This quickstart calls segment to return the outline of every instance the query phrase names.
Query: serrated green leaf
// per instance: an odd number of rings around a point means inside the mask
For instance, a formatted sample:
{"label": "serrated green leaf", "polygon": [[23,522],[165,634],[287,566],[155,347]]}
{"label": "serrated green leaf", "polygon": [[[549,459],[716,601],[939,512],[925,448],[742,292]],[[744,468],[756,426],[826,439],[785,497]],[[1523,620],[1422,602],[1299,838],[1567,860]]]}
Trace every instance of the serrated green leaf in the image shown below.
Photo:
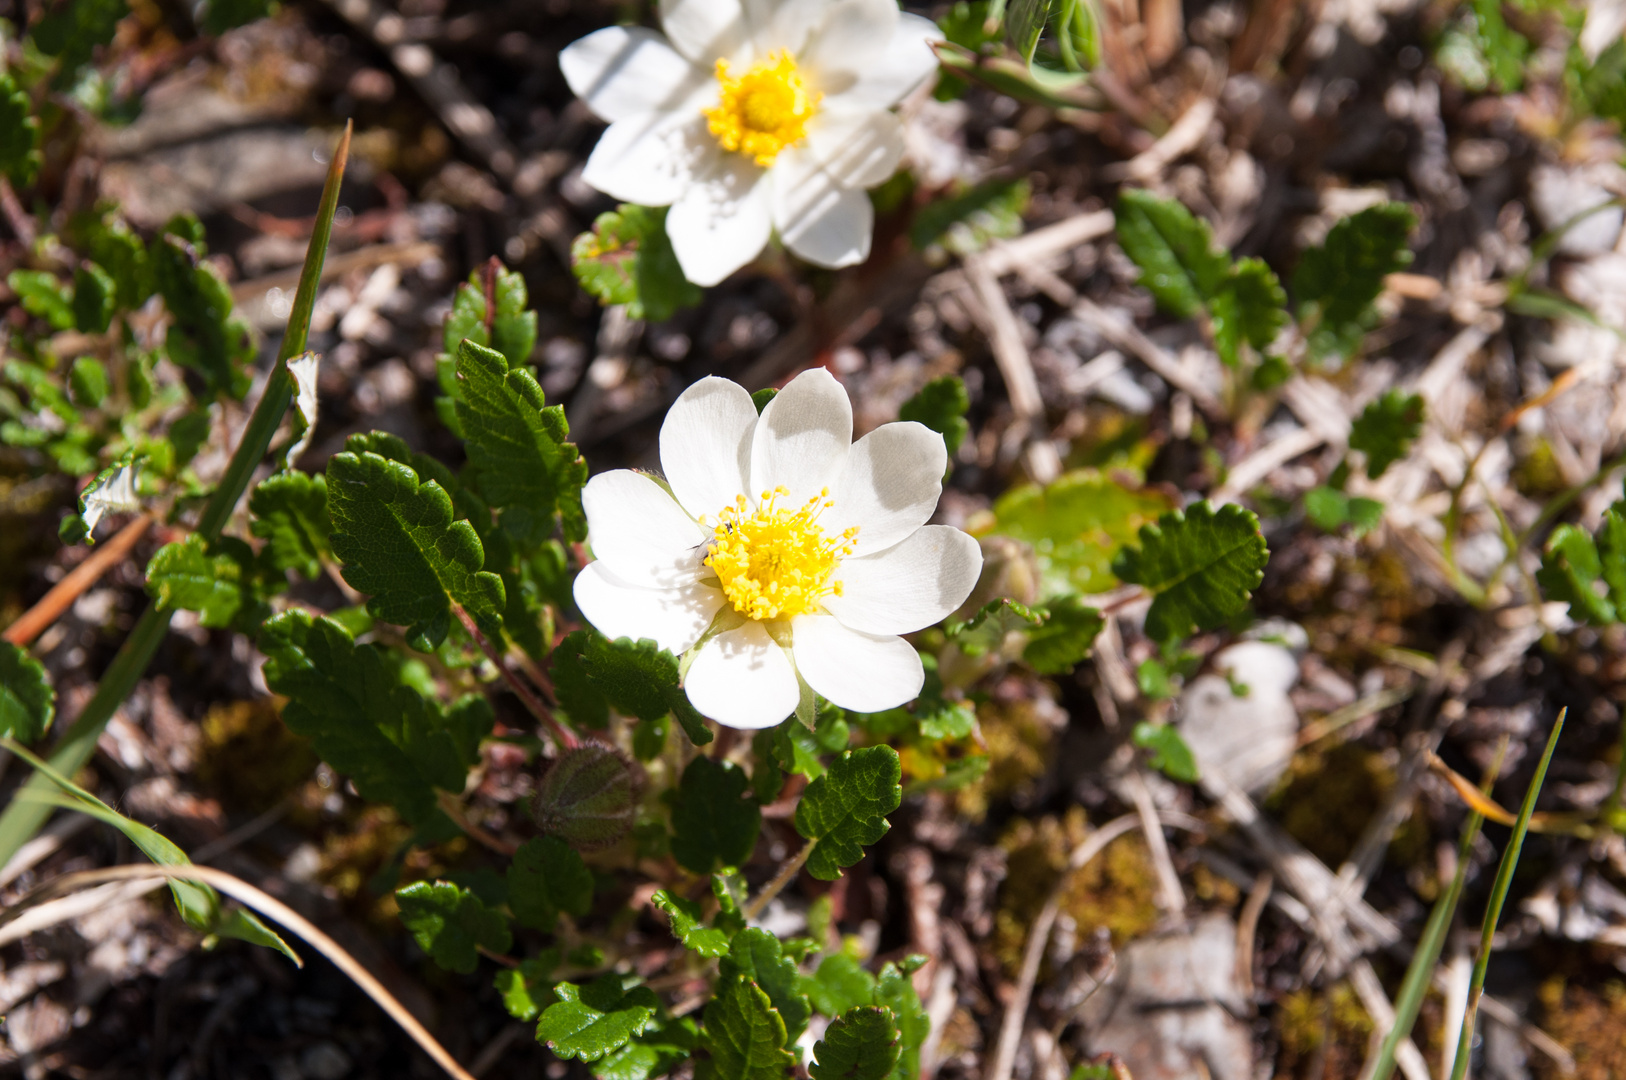
{"label": "serrated green leaf", "polygon": [[1031,630],[1042,622],[1043,616],[1024,605],[1007,597],[988,602],[967,621],[950,620],[945,623],[945,633],[967,656],[981,656],[1000,649],[1010,633]]}
{"label": "serrated green leaf", "polygon": [[901,965],[890,962],[884,964],[876,980],[874,1004],[891,1012],[899,1033],[900,1056],[891,1073],[893,1080],[912,1080],[919,1075],[919,1051],[931,1029],[929,1017],[916,992],[909,976],[928,960],[918,953],[905,958]]}
{"label": "serrated green leaf", "polygon": [[1409,209],[1401,203],[1385,203],[1343,219],[1333,226],[1323,244],[1305,251],[1291,281],[1301,320],[1315,323],[1310,342],[1317,355],[1350,354],[1358,344],[1370,316],[1370,307],[1382,290],[1384,277],[1409,265],[1413,257],[1407,247],[1407,237],[1417,222]]}
{"label": "serrated green leaf", "polygon": [[58,79],[64,85],[73,81],[79,68],[90,60],[95,48],[112,42],[118,21],[130,13],[126,0],[68,0],[52,9],[32,27],[30,33],[34,46],[46,55],[60,58],[61,74]]}
{"label": "serrated green leaf", "polygon": [[495,976],[494,985],[510,1015],[523,1022],[535,1021],[544,1009],[557,1000],[547,980],[563,958],[558,948],[547,948],[533,958],[522,961],[516,968],[502,968]]}
{"label": "serrated green leaf", "polygon": [[617,210],[599,215],[590,231],[579,235],[572,244],[571,259],[573,272],[585,290],[605,304],[627,304],[628,316],[660,323],[670,318],[678,309],[698,305],[704,293],[684,277],[665,230],[666,209],[622,204]]}
{"label": "serrated green leaf", "polygon": [[69,387],[75,402],[84,407],[91,408],[100,407],[111,388],[105,366],[94,357],[85,356],[75,360],[69,371]]}
{"label": "serrated green leaf", "polygon": [[1194,783],[1200,778],[1195,757],[1188,745],[1175,727],[1168,724],[1156,724],[1143,721],[1136,724],[1132,733],[1132,739],[1135,745],[1150,752],[1149,764],[1171,778],[1184,783]]}
{"label": "serrated green leaf", "polygon": [[1380,397],[1370,402],[1353,422],[1349,440],[1350,449],[1363,452],[1366,456],[1366,471],[1369,479],[1378,479],[1393,462],[1403,459],[1421,430],[1425,408],[1422,396],[1391,388]]}
{"label": "serrated green leaf", "polygon": [[796,1060],[784,1047],[786,1033],[785,1024],[765,991],[750,980],[738,976],[721,980],[714,999],[706,1005],[703,1017],[704,1027],[701,1039],[702,1056],[696,1061],[695,1080],[781,1080]]}
{"label": "serrated green leaf", "polygon": [[592,1071],[599,1080],[645,1080],[669,1074],[676,1065],[691,1058],[698,1043],[698,1029],[690,1017],[664,1023],[655,1020],[646,1030],[623,1047],[599,1060]]}
{"label": "serrated green leaf", "polygon": [[1010,490],[995,503],[993,532],[1027,543],[1033,547],[1040,575],[1040,600],[1073,593],[1099,593],[1109,591],[1119,583],[1111,568],[1113,558],[1124,544],[1134,539],[1139,528],[1175,506],[1167,494],[1155,489],[1132,489],[1096,469],[1080,469],[1063,475],[1048,486],[1024,485]]}
{"label": "serrated green leaf", "polygon": [[510,365],[500,353],[465,340],[459,349],[456,373],[462,392],[455,406],[470,460],[479,471],[479,488],[493,506],[503,509],[503,526],[527,544],[537,544],[552,532],[555,514],[561,516],[567,540],[585,539],[585,517],[581,507],[581,489],[587,478],[587,466],[574,445],[565,441],[568,429],[561,406],[546,406],[542,390],[527,368]]}
{"label": "serrated green leaf", "polygon": [[150,260],[146,246],[123,220],[110,216],[97,219],[91,227],[87,243],[91,258],[109,273],[116,283],[115,308],[119,310],[133,310],[143,305],[155,290]]}
{"label": "serrated green leaf", "polygon": [[900,1052],[897,1028],[888,1010],[872,1006],[859,1006],[842,1013],[828,1027],[824,1036],[813,1048],[814,1063],[809,1067],[810,1075],[816,1080],[884,1080],[897,1065]]}
{"label": "serrated green leaf", "polygon": [[19,188],[31,183],[41,164],[39,145],[39,120],[32,115],[29,98],[26,92],[19,88],[9,72],[0,72],[0,171],[10,178]]}
{"label": "serrated green leaf", "polygon": [[643,782],[635,767],[619,751],[598,742],[589,741],[561,754],[542,777],[532,806],[534,819],[544,833],[557,836],[574,847],[590,850],[610,846],[620,841],[633,826]]}
{"label": "serrated green leaf", "polygon": [[1160,198],[1144,190],[1128,189],[1121,193],[1114,211],[1119,245],[1142,272],[1140,283],[1152,292],[1160,307],[1176,317],[1190,318],[1225,285],[1231,274],[1231,260],[1227,253],[1215,249],[1210,227],[1177,201]]}
{"label": "serrated green leaf", "polygon": [[1154,597],[1144,625],[1147,635],[1155,641],[1170,645],[1198,629],[1213,629],[1244,609],[1261,579],[1269,554],[1255,514],[1232,503],[1215,511],[1206,501],[1163,515],[1156,524],[1142,527],[1139,547],[1126,547],[1114,561],[1114,571],[1123,581],[1144,586]]}
{"label": "serrated green leaf", "polygon": [[249,370],[256,353],[247,324],[235,314],[229,286],[213,265],[200,259],[196,242],[177,235],[175,229],[197,236],[190,223],[172,223],[149,251],[154,281],[172,317],[166,331],[164,350],[173,362],[200,372],[211,389],[241,400],[251,384]]}
{"label": "serrated green leaf", "polygon": [[495,311],[493,318],[491,347],[505,357],[511,367],[517,369],[529,361],[536,345],[538,316],[536,312],[528,309],[528,295],[523,274],[499,267],[494,279]]}
{"label": "serrated green leaf", "polygon": [[1606,511],[1596,538],[1575,525],[1559,525],[1549,537],[1536,578],[1548,600],[1568,602],[1572,619],[1598,626],[1609,625],[1619,621],[1626,606],[1626,503],[1618,502]]}
{"label": "serrated green leaf", "polygon": [[774,1008],[778,1011],[786,1029],[785,1046],[793,1046],[806,1027],[811,1011],[811,1005],[801,986],[801,978],[793,961],[785,955],[782,943],[772,934],[757,927],[746,927],[734,935],[726,956],[720,965],[720,974],[724,978],[737,975],[755,983],[767,994]]}
{"label": "serrated green leaf", "polygon": [[760,809],[754,800],[744,797],[750,782],[743,770],[729,762],[718,762],[706,757],[696,757],[685,769],[673,803],[671,851],[679,864],[695,873],[710,873],[720,868],[743,865],[751,855],[761,823]]}
{"label": "serrated green leaf", "polygon": [[814,975],[803,979],[802,986],[815,1008],[823,1015],[834,1017],[856,1008],[873,1005],[876,986],[875,977],[867,971],[852,957],[844,953],[832,953],[822,959]]}
{"label": "serrated green leaf", "polygon": [[31,743],[39,739],[49,729],[55,714],[55,692],[44,666],[21,647],[5,641],[0,641],[0,736],[7,736],[24,743]]}
{"label": "serrated green leaf", "polygon": [[537,1038],[561,1058],[594,1061],[620,1048],[650,1025],[659,1006],[658,998],[646,987],[638,986],[628,990],[623,989],[622,976],[610,973],[582,986],[566,982],[560,983],[554,989],[560,1000],[543,1013],[537,1029]]}
{"label": "serrated green leaf", "polygon": [[730,936],[727,930],[705,926],[700,905],[660,889],[651,898],[652,905],[667,914],[673,935],[687,948],[704,957],[718,957],[726,955],[730,948]]}
{"label": "serrated green leaf", "polygon": [[108,331],[115,308],[117,284],[106,271],[92,262],[84,262],[75,270],[73,286],[73,307],[75,328],[84,333],[99,334]]}
{"label": "serrated green leaf", "polygon": [[507,870],[509,906],[519,924],[538,930],[551,932],[561,912],[579,919],[587,914],[592,904],[594,879],[579,853],[558,837],[550,835],[529,839],[515,854]]}
{"label": "serrated green leaf", "polygon": [[1104,626],[1104,619],[1097,609],[1083,604],[1076,596],[1064,596],[1050,603],[1044,610],[1043,624],[1028,631],[1028,643],[1023,650],[1022,659],[1038,673],[1056,675],[1071,671],[1088,655],[1096,637]]}
{"label": "serrated green leaf", "polygon": [[948,455],[952,459],[969,431],[969,424],[964,418],[970,407],[969,397],[962,379],[951,375],[931,380],[917,393],[900,407],[899,420],[919,422],[943,436]]}
{"label": "serrated green leaf", "polygon": [[474,528],[466,521],[453,521],[452,501],[438,482],[421,483],[413,469],[374,454],[344,452],[331,458],[327,470],[332,549],[342,563],[346,582],[369,597],[368,610],[378,619],[407,626],[415,646],[437,647],[449,629],[450,603],[458,603],[479,623],[498,626],[506,600],[500,576],[481,570],[485,554]]}
{"label": "serrated green leaf", "polygon": [[71,289],[63,285],[55,275],[47,271],[14,270],[7,277],[7,284],[17,295],[24,310],[47,321],[53,330],[66,330],[75,326]]}
{"label": "serrated green leaf", "polygon": [[655,720],[670,713],[676,716],[691,741],[698,746],[712,742],[712,734],[679,686],[679,660],[647,638],[636,643],[625,637],[611,641],[595,631],[572,631],[553,653],[555,680],[561,703],[577,723],[591,727],[603,727],[607,721],[606,707],[641,720]]}
{"label": "serrated green leaf", "polygon": [[1273,271],[1261,259],[1245,258],[1235,263],[1230,277],[1208,303],[1216,350],[1226,366],[1237,367],[1241,358],[1241,347],[1244,341],[1260,352],[1272,343],[1288,321],[1286,295]]}
{"label": "serrated green leaf", "polygon": [[[349,776],[364,799],[393,804],[409,824],[422,824],[439,813],[433,787],[461,793],[471,761],[464,745],[472,732],[463,724],[479,719],[462,709],[446,715],[395,676],[384,649],[370,644],[357,646],[338,622],[293,609],[266,622],[259,645],[268,657],[263,673],[270,690],[289,698],[282,717],[291,730],[312,740],[316,753],[338,772]],[[484,714],[489,732],[489,708]]]}
{"label": "serrated green leaf", "polygon": [[397,890],[395,894],[402,922],[413,935],[419,946],[441,967],[462,974],[472,973],[478,963],[478,949],[483,948],[498,954],[506,953],[513,943],[506,918],[487,907],[474,893],[446,881],[421,881]]}
{"label": "serrated green leaf", "polygon": [[844,752],[825,774],[810,782],[797,806],[793,824],[805,839],[817,842],[806,863],[809,874],[820,880],[836,880],[842,869],[861,860],[864,846],[877,842],[890,828],[885,816],[897,809],[901,802],[901,765],[897,752],[888,746],[875,746]]}
{"label": "serrated green leaf", "polygon": [[321,576],[323,560],[331,555],[326,479],[322,474],[308,474],[296,471],[282,471],[269,477],[256,486],[250,497],[249,507],[253,517],[250,528],[253,535],[266,540],[270,564],[282,572],[291,569],[310,579]]}
{"label": "serrated green leaf", "polygon": [[1022,233],[1022,220],[1031,196],[1031,184],[1024,178],[1016,180],[989,180],[970,187],[961,186],[947,197],[935,200],[917,212],[909,233],[911,244],[919,251],[926,252],[938,247],[948,254],[967,256],[986,248],[993,240],[1012,238]]}
{"label": "serrated green leaf", "polygon": [[245,605],[252,602],[252,554],[243,542],[225,538],[212,551],[200,535],[193,534],[180,541],[167,544],[154,555],[147,568],[147,592],[163,610],[181,609],[197,612],[201,626],[213,628],[228,628]]}

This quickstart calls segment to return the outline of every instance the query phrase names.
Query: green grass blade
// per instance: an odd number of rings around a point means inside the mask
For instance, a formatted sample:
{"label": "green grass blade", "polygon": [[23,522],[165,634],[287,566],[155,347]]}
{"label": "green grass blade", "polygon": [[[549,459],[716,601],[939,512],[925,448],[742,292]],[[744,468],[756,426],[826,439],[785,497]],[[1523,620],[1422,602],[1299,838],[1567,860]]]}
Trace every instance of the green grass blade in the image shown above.
{"label": "green grass blade", "polygon": [[[285,366],[288,359],[303,352],[349,149],[351,130],[348,124],[333,155],[288,326],[276,365],[221,481],[201,515],[198,531],[211,541],[217,538],[245,491],[291,401],[293,384]],[[49,763],[59,773],[72,777],[90,757],[101,732],[143,674],[167,632],[171,613],[150,604],[101,679],[95,695],[54,747]],[[26,784],[31,798],[14,797],[0,816],[0,866],[7,862],[44,822],[53,808],[38,797],[53,784],[38,772]]]}
{"label": "green grass blade", "polygon": [[1452,1071],[1452,1080],[1463,1080],[1467,1073],[1478,1005],[1481,998],[1496,929],[1512,880],[1537,799],[1563,727],[1568,708],[1560,711],[1535,772],[1527,789],[1510,841],[1501,861],[1483,923],[1480,949],[1471,977],[1469,997]]}

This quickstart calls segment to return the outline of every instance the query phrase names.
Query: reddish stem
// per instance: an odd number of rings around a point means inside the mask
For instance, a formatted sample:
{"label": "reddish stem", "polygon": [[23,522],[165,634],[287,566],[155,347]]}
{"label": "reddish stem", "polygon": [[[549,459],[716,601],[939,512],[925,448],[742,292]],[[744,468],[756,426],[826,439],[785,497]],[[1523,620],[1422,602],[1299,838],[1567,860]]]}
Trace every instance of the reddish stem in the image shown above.
{"label": "reddish stem", "polygon": [[537,719],[547,727],[558,747],[566,750],[578,748],[579,741],[573,732],[561,724],[533,690],[511,671],[503,658],[461,605],[453,604],[452,609],[465,629],[497,669],[509,687],[521,700]]}

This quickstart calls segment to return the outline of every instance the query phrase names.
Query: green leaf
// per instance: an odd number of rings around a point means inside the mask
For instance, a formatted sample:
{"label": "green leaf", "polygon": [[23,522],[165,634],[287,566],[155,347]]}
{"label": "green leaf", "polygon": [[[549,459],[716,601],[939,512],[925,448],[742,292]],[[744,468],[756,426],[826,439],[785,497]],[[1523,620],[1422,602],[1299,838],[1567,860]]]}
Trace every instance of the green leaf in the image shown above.
{"label": "green leaf", "polygon": [[585,540],[585,517],[581,507],[581,489],[587,478],[587,465],[573,445],[565,441],[568,429],[562,406],[546,406],[543,392],[527,368],[515,365],[512,369],[501,353],[464,340],[459,349],[456,372],[461,392],[455,406],[470,461],[477,468],[479,489],[493,506],[503,509],[503,525],[526,545],[537,544],[553,531],[555,514],[561,515],[567,540]]}
{"label": "green leaf", "polygon": [[824,1036],[813,1048],[814,1063],[808,1069],[814,1080],[884,1080],[897,1065],[900,1052],[897,1029],[889,1010],[871,1006],[859,1006],[844,1012],[831,1023]]}
{"label": "green leaf", "polygon": [[515,854],[507,870],[508,900],[510,909],[522,926],[551,932],[561,912],[576,918],[584,917],[592,907],[594,879],[579,853],[558,837],[550,835],[529,839]]}
{"label": "green leaf", "polygon": [[896,1021],[899,1034],[900,1056],[892,1072],[893,1080],[914,1080],[919,1074],[919,1051],[930,1031],[929,1017],[916,992],[909,976],[928,960],[918,953],[905,958],[901,965],[889,962],[883,965],[876,981],[874,1004],[889,1011]]}
{"label": "green leaf", "polygon": [[794,961],[785,955],[783,946],[779,939],[767,931],[756,927],[747,927],[734,935],[726,956],[720,965],[720,974],[724,979],[737,975],[755,983],[766,993],[786,1026],[786,1047],[793,1046],[806,1026],[812,1010],[809,1001],[801,986],[801,979]]}
{"label": "green leaf", "polygon": [[253,535],[267,541],[270,564],[279,571],[294,570],[310,580],[321,576],[323,561],[331,555],[326,479],[323,475],[283,470],[272,475],[256,486],[250,497],[249,507],[253,517],[250,528]]}
{"label": "green leaf", "polygon": [[1005,10],[1004,29],[1005,40],[1013,52],[1025,62],[1031,64],[1041,35],[1050,17],[1052,0],[1010,0]]}
{"label": "green leaf", "polygon": [[112,276],[93,262],[84,262],[75,270],[73,288],[73,310],[76,329],[86,334],[101,334],[109,329],[115,308],[117,285]]}
{"label": "green leaf", "polygon": [[873,1005],[876,986],[875,977],[863,969],[857,960],[844,953],[833,953],[823,958],[813,977],[803,979],[803,988],[817,1010],[824,1015],[834,1017],[856,1008]]}
{"label": "green leaf", "polygon": [[1549,537],[1536,578],[1549,600],[1569,603],[1571,619],[1600,627],[1621,621],[1621,612],[1626,609],[1626,502],[1618,502],[1606,511],[1596,539],[1578,526],[1560,524]]}
{"label": "green leaf", "polygon": [[1113,563],[1116,575],[1126,582],[1142,585],[1154,598],[1145,620],[1146,635],[1156,642],[1170,645],[1198,629],[1213,629],[1243,610],[1262,578],[1269,553],[1254,513],[1234,504],[1224,505],[1216,512],[1206,501],[1163,515],[1158,522],[1140,529],[1140,547],[1126,547]]}
{"label": "green leaf", "polygon": [[465,521],[453,521],[452,501],[442,486],[434,481],[422,484],[411,468],[371,453],[344,452],[332,457],[327,468],[332,550],[344,564],[343,575],[351,586],[370,597],[368,609],[377,619],[408,626],[409,641],[417,648],[434,649],[449,630],[450,603],[458,603],[479,623],[498,626],[506,600],[500,576],[481,570],[485,553],[472,525]]}
{"label": "green leaf", "polygon": [[1063,475],[1048,486],[1024,485],[1008,492],[995,502],[993,532],[1029,544],[1034,550],[1040,575],[1041,599],[1076,593],[1092,594],[1109,591],[1120,583],[1111,570],[1112,559],[1124,544],[1134,539],[1139,528],[1175,506],[1170,497],[1157,489],[1133,489],[1097,469],[1080,469]]}
{"label": "green leaf", "polygon": [[1230,255],[1215,249],[1210,228],[1176,200],[1164,199],[1140,189],[1128,189],[1120,193],[1115,212],[1118,241],[1123,250],[1142,271],[1139,283],[1151,290],[1160,307],[1178,318],[1190,318],[1218,292],[1232,274]]}
{"label": "green leaf", "polygon": [[1412,443],[1420,433],[1424,416],[1424,402],[1420,395],[1407,393],[1398,389],[1391,389],[1370,403],[1353,422],[1349,440],[1350,448],[1366,454],[1366,471],[1369,479],[1378,479],[1391,464],[1405,457]]}
{"label": "green leaf", "polygon": [[1317,527],[1328,532],[1334,532],[1349,524],[1355,536],[1362,536],[1381,523],[1384,506],[1379,501],[1363,497],[1353,497],[1331,486],[1320,485],[1305,493],[1304,502],[1306,514]]}
{"label": "green leaf", "polygon": [[33,743],[48,731],[55,715],[55,692],[45,668],[23,648],[6,641],[0,641],[0,736],[7,736],[24,743]]}
{"label": "green leaf", "polygon": [[917,393],[902,405],[899,411],[899,420],[919,422],[943,435],[948,454],[951,460],[969,432],[969,424],[964,418],[971,404],[963,381],[959,376],[950,375],[931,380]]}
{"label": "green leaf", "polygon": [[767,406],[779,392],[777,388],[767,387],[751,392],[751,398],[756,411],[760,415]]}
{"label": "green leaf", "polygon": [[560,755],[542,777],[532,807],[534,819],[545,834],[553,835],[578,848],[591,850],[617,844],[632,827],[642,791],[642,779],[635,767],[619,751],[598,742],[589,741]]}
{"label": "green leaf", "polygon": [[92,259],[109,273],[116,283],[115,308],[119,310],[133,310],[143,305],[156,289],[149,254],[141,239],[133,233],[127,223],[115,217],[108,216],[93,222],[87,244]]}
{"label": "green leaf", "polygon": [[75,322],[71,289],[64,286],[54,274],[46,271],[14,270],[7,277],[7,284],[17,295],[24,310],[47,321],[53,330],[66,330],[72,328]]}
{"label": "green leaf", "polygon": [[80,493],[77,516],[71,516],[64,521],[62,530],[64,542],[77,543],[81,540],[94,544],[94,531],[105,514],[136,511],[142,508],[138,492],[138,480],[144,458],[127,451],[120,459],[99,473]]}
{"label": "green leaf", "polygon": [[274,0],[208,0],[207,8],[203,21],[203,28],[206,34],[219,35],[228,30],[269,16],[275,5]]}
{"label": "green leaf", "polygon": [[9,72],[0,72],[0,170],[21,188],[30,184],[41,163],[39,144],[39,120],[31,114],[30,100],[26,92],[19,88]]}
{"label": "green leaf", "polygon": [[522,274],[499,267],[494,278],[495,311],[492,321],[492,334],[491,347],[504,356],[511,367],[517,369],[529,361],[536,345],[538,316],[536,311],[528,309],[528,293]]}
{"label": "green leaf", "polygon": [[100,407],[111,388],[105,366],[94,357],[85,356],[75,360],[69,371],[69,385],[74,401],[79,405],[90,408]]}
{"label": "green leaf", "polygon": [[1186,783],[1195,783],[1199,778],[1197,763],[1191,750],[1175,727],[1168,724],[1158,724],[1142,721],[1135,725],[1132,734],[1133,744],[1150,752],[1149,764],[1174,780]]}
{"label": "green leaf", "polygon": [[536,1020],[544,1009],[556,1000],[551,987],[543,984],[558,966],[562,958],[559,948],[547,948],[533,958],[522,961],[517,968],[502,968],[494,977],[494,987],[501,996],[506,1010],[516,1019],[526,1023]]}
{"label": "green leaf", "polygon": [[1028,643],[1022,652],[1023,660],[1039,674],[1057,675],[1070,671],[1087,656],[1097,635],[1104,626],[1104,619],[1097,609],[1083,604],[1076,596],[1063,596],[1044,608],[1044,623],[1028,632]]}
{"label": "green leaf", "polygon": [[706,757],[695,757],[685,769],[673,802],[672,817],[673,835],[671,846],[672,854],[681,866],[695,873],[706,874],[721,868],[742,865],[750,858],[761,826],[760,810],[755,801],[744,797],[750,782],[743,770],[729,762],[718,762]]}
{"label": "green leaf", "polygon": [[112,43],[117,23],[130,13],[126,0],[69,0],[58,4],[33,26],[30,33],[34,46],[44,55],[61,57],[60,84],[65,85],[74,81],[80,68],[90,60],[95,47]]}
{"label": "green leaf", "polygon": [[201,536],[192,533],[183,540],[165,545],[154,555],[147,568],[147,592],[163,610],[183,609],[197,612],[201,626],[216,628],[230,627],[240,610],[252,602],[252,553],[242,541],[224,537],[212,552]]}
{"label": "green leaf", "polygon": [[1031,196],[1031,184],[1024,178],[1016,180],[989,180],[970,187],[961,186],[950,196],[931,202],[917,212],[910,230],[910,241],[918,251],[929,252],[936,247],[951,255],[968,256],[985,248],[994,240],[1011,238],[1022,234],[1024,216]]}
{"label": "green leaf", "polygon": [[1370,318],[1370,306],[1382,290],[1384,277],[1409,265],[1412,259],[1406,240],[1416,223],[1411,211],[1401,203],[1388,203],[1366,209],[1335,224],[1322,245],[1305,251],[1292,278],[1301,321],[1314,324],[1310,343],[1316,355],[1352,354]]}
{"label": "green leaf", "polygon": [[719,957],[729,953],[731,936],[723,929],[706,927],[699,904],[675,895],[666,890],[659,890],[652,896],[652,905],[667,914],[673,935],[687,948],[704,957]]}
{"label": "green leaf", "polygon": [[627,991],[619,974],[609,973],[583,986],[562,981],[554,989],[560,1000],[543,1013],[537,1029],[537,1038],[561,1058],[594,1061],[620,1048],[651,1025],[659,1006],[658,998],[647,987],[637,986]]}
{"label": "green leaf", "polygon": [[1043,621],[1043,615],[1016,601],[1004,597],[989,602],[967,621],[951,620],[945,623],[945,633],[968,656],[982,656],[1002,648],[1008,635],[1014,632],[1031,630]]}
{"label": "green leaf", "polygon": [[439,814],[432,786],[461,793],[474,755],[469,742],[477,744],[480,721],[490,730],[491,712],[464,708],[444,713],[396,677],[388,652],[371,644],[357,646],[338,622],[293,609],[266,622],[259,644],[268,657],[263,673],[269,689],[290,699],[283,711],[283,720],[294,733],[310,738],[317,754],[338,772],[349,776],[364,799],[393,804],[409,824],[420,824]]}
{"label": "green leaf", "polygon": [[877,842],[890,828],[885,816],[897,809],[901,802],[901,764],[897,752],[887,745],[844,752],[825,774],[810,782],[797,806],[794,819],[796,830],[806,839],[817,842],[806,864],[809,874],[820,880],[836,880],[842,869],[861,860],[864,846]]}
{"label": "green leaf", "polygon": [[595,220],[592,230],[578,236],[573,243],[571,255],[573,273],[586,291],[605,304],[625,304],[630,317],[659,323],[670,318],[678,309],[698,305],[705,294],[683,276],[665,229],[666,209],[623,204],[614,211],[602,214]]}
{"label": "green leaf", "polygon": [[1478,37],[1497,89],[1504,93],[1515,93],[1521,88],[1531,44],[1524,36],[1509,27],[1502,13],[1502,0],[1472,0],[1471,6]]}
{"label": "green leaf", "polygon": [[695,1080],[782,1080],[788,1069],[796,1064],[796,1058],[785,1049],[786,1026],[765,991],[747,979],[736,976],[722,980],[714,998],[705,1008],[701,1047],[703,1054],[695,1063]]}
{"label": "green leaf", "polygon": [[664,1023],[657,1020],[623,1047],[599,1060],[592,1071],[599,1080],[644,1080],[667,1075],[679,1064],[692,1058],[699,1039],[697,1027],[691,1018],[686,1017]]}
{"label": "green leaf", "polygon": [[397,890],[395,894],[402,922],[413,935],[419,946],[441,967],[462,974],[472,973],[478,963],[478,949],[483,948],[498,954],[506,953],[513,943],[506,919],[501,914],[490,909],[472,892],[446,881],[421,881]]}
{"label": "green leaf", "polygon": [[967,738],[975,727],[976,716],[974,708],[965,702],[953,702],[940,699],[928,702],[923,698],[917,717],[920,734],[926,739],[937,740]]}
{"label": "green leaf", "polygon": [[583,630],[570,633],[553,653],[553,669],[560,702],[576,723],[591,727],[603,727],[607,721],[606,707],[613,707],[622,714],[644,720],[655,720],[672,712],[696,746],[712,742],[713,735],[679,686],[679,660],[647,638],[636,643],[625,637],[612,641],[594,631]]}
{"label": "green leaf", "polygon": [[165,234],[152,245],[150,256],[154,281],[173,319],[166,329],[164,348],[171,361],[202,373],[210,392],[221,392],[241,400],[251,384],[249,369],[257,354],[246,323],[234,313],[230,288],[213,264],[200,260],[197,243],[176,235],[175,229],[197,235],[190,223],[172,222]]}
{"label": "green leaf", "polygon": [[1245,258],[1235,263],[1230,277],[1210,300],[1209,307],[1216,350],[1226,366],[1237,367],[1241,357],[1241,347],[1244,342],[1261,352],[1272,343],[1288,321],[1286,295],[1273,271],[1261,259]]}

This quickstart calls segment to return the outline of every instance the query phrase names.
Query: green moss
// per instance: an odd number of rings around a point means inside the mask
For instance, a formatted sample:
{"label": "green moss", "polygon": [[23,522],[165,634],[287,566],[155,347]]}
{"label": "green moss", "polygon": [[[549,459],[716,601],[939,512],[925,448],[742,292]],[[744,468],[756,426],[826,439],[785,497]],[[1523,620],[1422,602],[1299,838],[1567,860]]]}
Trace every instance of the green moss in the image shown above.
{"label": "green moss", "polygon": [[1541,1014],[1540,1025],[1575,1056],[1575,1072],[1562,1074],[1555,1065],[1540,1055],[1532,1055],[1532,1063],[1543,1080],[1565,1076],[1573,1080],[1615,1080],[1626,1075],[1626,985],[1612,979],[1596,990],[1555,977],[1542,984],[1538,992]]}
{"label": "green moss", "polygon": [[1048,768],[1054,730],[1040,716],[1040,707],[1055,708],[1047,701],[1042,705],[1031,698],[1005,702],[984,702],[977,706],[978,723],[989,765],[982,781],[956,793],[956,806],[961,815],[972,821],[981,821],[991,802],[1006,799],[1034,783]]}
{"label": "green moss", "polygon": [[306,741],[290,732],[280,719],[274,701],[266,700],[229,702],[211,707],[201,723],[201,749],[196,776],[205,789],[236,806],[252,812],[265,811],[309,779],[319,760]]}
{"label": "green moss", "polygon": [[1305,988],[1287,994],[1277,1003],[1274,1020],[1280,1047],[1277,1075],[1292,1077],[1354,1077],[1360,1072],[1374,1026],[1348,983],[1340,982],[1326,992]]}
{"label": "green moss", "polygon": [[[1323,750],[1309,750],[1296,756],[1286,779],[1266,803],[1290,834],[1330,867],[1337,868],[1349,855],[1375,812],[1395,784],[1395,773],[1379,753],[1355,743],[1345,743]],[[1428,842],[1426,826],[1409,818],[1391,842],[1390,856],[1398,865],[1411,866],[1426,855]]]}

